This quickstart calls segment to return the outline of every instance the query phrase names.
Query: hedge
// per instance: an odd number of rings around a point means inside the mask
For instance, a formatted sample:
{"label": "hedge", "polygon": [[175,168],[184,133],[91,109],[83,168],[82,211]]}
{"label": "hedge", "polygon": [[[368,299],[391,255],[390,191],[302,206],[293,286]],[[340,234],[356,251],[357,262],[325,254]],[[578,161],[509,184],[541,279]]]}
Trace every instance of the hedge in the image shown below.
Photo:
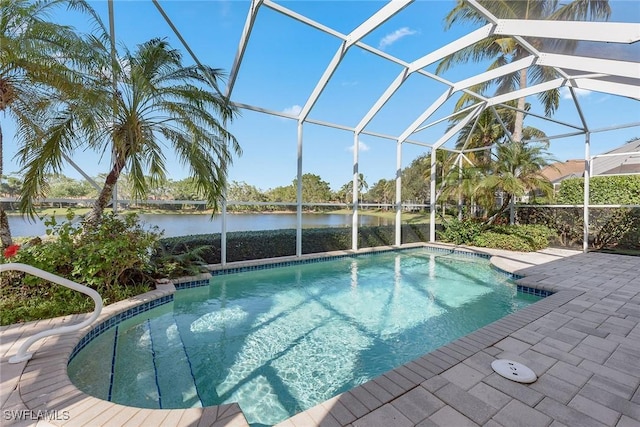
{"label": "hedge", "polygon": [[[296,229],[283,229],[279,230],[233,232],[227,233],[227,261],[231,262],[289,256],[296,255]],[[220,233],[184,236],[160,239],[160,249],[153,255],[156,261],[163,256],[180,255],[191,252],[197,252],[201,262],[207,264],[219,264],[221,260],[221,237]],[[352,229],[348,227],[302,229],[302,253],[306,254],[351,249]],[[395,241],[395,226],[367,226],[359,228],[358,239],[358,246],[361,248],[394,245]],[[410,243],[428,241],[429,231],[429,224],[404,224],[401,228],[402,243]]]}
{"label": "hedge", "polygon": [[491,225],[473,220],[462,220],[452,219],[444,225],[441,237],[443,241],[459,245],[465,245],[528,252],[540,250],[549,246],[549,240],[555,232],[544,225]]}
{"label": "hedge", "polygon": [[[640,246],[640,208],[590,208],[589,213],[589,222],[590,226],[589,239],[589,247],[596,249],[611,248],[639,250]],[[583,230],[584,224],[582,208],[566,207],[561,208],[555,207],[519,206],[517,210],[517,223],[522,224],[537,224],[544,225],[554,230],[557,234],[556,239],[551,242],[552,246],[569,247],[581,247],[583,243]]]}
{"label": "hedge", "polygon": [[[605,204],[630,205],[640,204],[640,175],[629,175],[625,176],[597,176],[590,179],[589,187],[590,193],[590,199],[589,203],[594,205]],[[557,198],[558,204],[582,204],[584,200],[584,178],[570,178],[562,181]]]}

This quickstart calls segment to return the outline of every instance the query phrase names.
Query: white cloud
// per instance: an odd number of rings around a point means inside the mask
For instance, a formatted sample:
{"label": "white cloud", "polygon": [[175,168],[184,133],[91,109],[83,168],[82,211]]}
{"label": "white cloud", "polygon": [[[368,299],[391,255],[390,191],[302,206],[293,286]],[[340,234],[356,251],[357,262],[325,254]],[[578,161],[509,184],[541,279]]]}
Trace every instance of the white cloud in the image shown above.
{"label": "white cloud", "polygon": [[382,38],[379,44],[379,48],[384,50],[387,47],[391,45],[400,39],[407,36],[413,35],[419,32],[415,30],[412,30],[408,27],[403,27],[387,35]]}
{"label": "white cloud", "polygon": [[301,106],[296,104],[290,107],[285,108],[282,112],[286,114],[297,116],[299,115],[302,109],[302,107]]}
{"label": "white cloud", "polygon": [[[370,149],[370,147],[363,142],[361,141],[358,142],[359,152],[363,152],[371,150]],[[351,152],[353,152],[354,148],[353,145],[351,145],[347,147],[344,149]]]}
{"label": "white cloud", "polygon": [[[588,90],[576,88],[575,87],[574,92],[578,98],[583,98],[589,96],[592,92]],[[562,87],[561,89],[560,87],[561,93],[562,100],[563,99],[572,99],[571,92],[568,88],[564,87]]]}

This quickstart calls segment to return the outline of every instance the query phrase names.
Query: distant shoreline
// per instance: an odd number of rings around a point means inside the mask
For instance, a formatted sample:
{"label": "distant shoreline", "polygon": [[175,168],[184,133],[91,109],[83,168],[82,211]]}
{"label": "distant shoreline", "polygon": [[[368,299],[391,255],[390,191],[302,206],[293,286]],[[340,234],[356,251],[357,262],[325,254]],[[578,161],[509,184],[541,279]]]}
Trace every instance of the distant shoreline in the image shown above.
{"label": "distant shoreline", "polygon": [[[139,208],[141,209],[122,209],[117,212],[120,214],[130,214],[132,213],[146,215],[212,215],[212,210],[197,210],[193,209],[185,210],[175,210],[153,209]],[[40,209],[35,212],[40,217],[56,215],[57,216],[65,216],[69,208],[77,215],[83,215],[89,212],[91,208],[78,208],[76,209],[63,207],[61,208],[52,208]],[[361,209],[357,212],[361,215],[373,216],[390,219],[395,218],[396,214],[394,210],[366,209]],[[429,222],[429,214],[424,212],[403,212],[402,217],[410,222]],[[229,211],[228,209],[227,214],[237,215],[250,214],[295,214],[296,210],[260,211],[249,211],[245,210],[237,211]],[[352,210],[348,209],[337,209],[333,210],[321,211],[306,210],[302,213],[309,214],[339,214],[348,215],[352,214]],[[4,210],[8,215],[13,217],[22,215],[14,210]],[[104,211],[110,213],[110,208]],[[215,213],[216,217],[222,213]]]}

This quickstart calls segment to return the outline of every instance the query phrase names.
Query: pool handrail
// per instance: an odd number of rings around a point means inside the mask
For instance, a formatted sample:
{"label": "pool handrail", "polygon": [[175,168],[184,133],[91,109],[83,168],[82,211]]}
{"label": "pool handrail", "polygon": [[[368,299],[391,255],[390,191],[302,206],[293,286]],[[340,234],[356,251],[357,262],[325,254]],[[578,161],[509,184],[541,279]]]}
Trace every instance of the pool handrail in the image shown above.
{"label": "pool handrail", "polygon": [[100,294],[96,291],[88,287],[32,266],[20,263],[9,263],[5,264],[0,264],[0,273],[6,271],[21,271],[80,292],[91,297],[94,301],[95,307],[91,316],[82,322],[75,324],[42,331],[30,337],[21,345],[16,354],[9,359],[9,363],[14,364],[29,360],[33,356],[33,352],[29,354],[27,351],[32,344],[41,339],[50,336],[74,332],[83,328],[89,325],[98,318],[103,307],[103,302]]}

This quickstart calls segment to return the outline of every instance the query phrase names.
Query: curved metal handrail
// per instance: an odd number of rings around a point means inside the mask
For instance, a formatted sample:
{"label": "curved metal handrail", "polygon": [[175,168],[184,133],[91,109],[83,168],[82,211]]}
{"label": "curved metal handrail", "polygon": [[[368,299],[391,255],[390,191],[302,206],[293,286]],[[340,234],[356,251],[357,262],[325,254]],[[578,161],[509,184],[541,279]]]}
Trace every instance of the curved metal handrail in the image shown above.
{"label": "curved metal handrail", "polygon": [[73,332],[91,324],[100,314],[103,307],[102,299],[99,293],[92,289],[69,280],[29,265],[20,263],[8,263],[6,264],[0,264],[0,272],[7,271],[21,271],[80,292],[89,296],[94,300],[95,308],[91,316],[81,323],[56,328],[40,332],[27,339],[21,346],[16,354],[9,359],[9,363],[19,363],[30,359],[34,354],[26,352],[30,346],[37,341],[45,337]]}

